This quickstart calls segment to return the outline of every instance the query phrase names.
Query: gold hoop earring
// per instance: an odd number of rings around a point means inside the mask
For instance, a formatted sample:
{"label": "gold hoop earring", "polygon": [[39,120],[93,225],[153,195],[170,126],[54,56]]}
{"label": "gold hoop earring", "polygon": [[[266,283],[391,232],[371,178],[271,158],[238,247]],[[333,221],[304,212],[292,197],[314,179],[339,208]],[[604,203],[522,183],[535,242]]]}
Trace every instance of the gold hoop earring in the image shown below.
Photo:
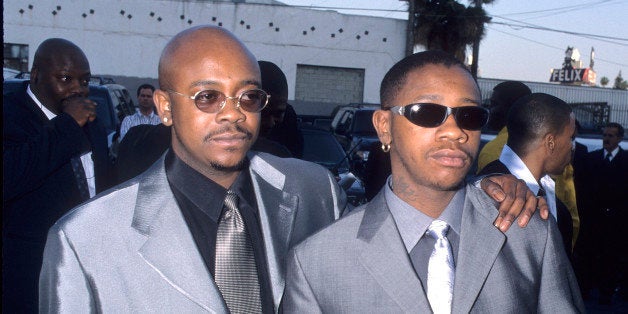
{"label": "gold hoop earring", "polygon": [[388,153],[390,150],[390,144],[383,144],[382,142],[381,148],[384,153]]}

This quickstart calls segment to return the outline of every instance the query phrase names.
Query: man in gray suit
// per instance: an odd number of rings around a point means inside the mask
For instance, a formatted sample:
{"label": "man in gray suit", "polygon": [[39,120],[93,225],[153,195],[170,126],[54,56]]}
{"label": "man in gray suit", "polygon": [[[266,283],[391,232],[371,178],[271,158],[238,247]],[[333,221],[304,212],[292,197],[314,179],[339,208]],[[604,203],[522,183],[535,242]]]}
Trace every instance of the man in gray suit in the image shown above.
{"label": "man in gray suit", "polygon": [[[503,233],[492,224],[497,212],[493,201],[477,188],[464,183],[464,178],[477,154],[481,128],[487,121],[487,111],[480,107],[481,99],[479,88],[466,67],[447,53],[435,51],[426,51],[407,57],[392,67],[383,79],[380,91],[382,109],[375,113],[373,119],[384,150],[390,150],[392,173],[387,183],[372,201],[302,242],[288,255],[285,293],[282,307],[285,313],[484,313],[584,312],[584,308],[572,270],[565,253],[555,221],[542,219],[537,215],[532,216],[526,229],[512,228]],[[441,225],[444,235],[437,238],[433,234]]]}
{"label": "man in gray suit", "polygon": [[[42,313],[53,312],[83,313],[88,312],[233,312],[273,313],[278,310],[285,283],[285,257],[292,246],[339,217],[345,210],[347,198],[328,171],[314,164],[294,159],[281,159],[267,154],[250,152],[250,148],[257,138],[261,111],[269,98],[261,89],[260,72],[256,60],[238,39],[221,27],[198,26],[176,35],[166,46],[159,63],[159,88],[153,95],[163,124],[171,126],[172,148],[147,171],[72,211],[57,222],[49,232],[40,279],[40,309]],[[484,187],[505,205],[500,226],[509,226],[508,217],[519,213],[526,198],[513,199],[512,194],[521,195],[521,186],[503,181],[503,185],[513,187],[507,198],[495,183],[485,180]],[[246,236],[225,235],[225,221],[234,217],[236,225]],[[239,249],[229,252],[224,246],[227,238],[241,239]],[[247,267],[224,270],[226,260]],[[225,278],[246,273],[251,274],[229,283],[224,282]],[[535,204],[528,202],[522,215],[526,218]],[[230,284],[241,284],[235,292]]]}
{"label": "man in gray suit", "polygon": [[246,288],[244,295],[259,295],[251,312],[274,312],[283,293],[284,279],[284,257],[291,246],[340,216],[346,205],[346,198],[330,173],[318,165],[294,159],[280,159],[267,154],[248,152],[257,136],[261,112],[268,98],[261,88],[260,72],[255,58],[239,40],[223,29],[205,26],[189,29],[175,36],[162,53],[159,65],[159,88],[154,97],[163,124],[172,126],[172,148],[146,172],[69,213],[50,230],[45,251],[40,283],[40,312],[86,313],[94,311],[114,313],[133,312],[227,312],[232,305],[223,300],[222,291],[213,280],[218,269],[220,228],[225,196],[232,191],[239,197],[238,210],[247,232],[257,284]]}

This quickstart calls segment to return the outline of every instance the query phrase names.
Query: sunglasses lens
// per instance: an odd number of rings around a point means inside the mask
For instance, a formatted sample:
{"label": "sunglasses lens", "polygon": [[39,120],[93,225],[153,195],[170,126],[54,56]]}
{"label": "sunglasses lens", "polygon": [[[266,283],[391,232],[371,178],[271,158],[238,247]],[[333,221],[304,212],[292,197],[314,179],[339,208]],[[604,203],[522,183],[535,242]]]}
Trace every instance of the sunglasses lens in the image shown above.
{"label": "sunglasses lens", "polygon": [[246,111],[251,112],[258,112],[263,109],[267,102],[268,96],[264,91],[260,90],[250,90],[245,92],[241,95],[239,100],[240,102],[240,107]]}
{"label": "sunglasses lens", "polygon": [[488,110],[480,107],[472,106],[468,106],[464,107],[460,107],[456,108],[455,117],[457,123],[460,128],[468,130],[478,130],[482,128],[488,121],[489,115]]}
{"label": "sunglasses lens", "polygon": [[407,108],[405,112],[408,119],[415,124],[422,127],[432,128],[441,125],[445,119],[447,112],[447,107],[435,104],[413,104],[408,110]]}
{"label": "sunglasses lens", "polygon": [[195,98],[195,103],[198,109],[204,112],[210,113],[214,113],[220,110],[221,105],[225,99],[225,95],[219,91],[211,90],[205,90],[198,93]]}

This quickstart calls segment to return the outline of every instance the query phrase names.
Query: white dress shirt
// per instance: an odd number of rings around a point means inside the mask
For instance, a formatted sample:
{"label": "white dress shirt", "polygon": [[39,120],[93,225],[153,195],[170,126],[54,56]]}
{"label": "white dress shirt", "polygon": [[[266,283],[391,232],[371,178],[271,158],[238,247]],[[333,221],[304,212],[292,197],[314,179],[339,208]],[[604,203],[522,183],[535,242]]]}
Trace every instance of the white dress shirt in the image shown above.
{"label": "white dress shirt", "polygon": [[[92,152],[90,151],[80,156],[81,162],[83,166],[89,192],[90,198],[95,196],[96,192],[95,177],[94,164],[92,158]],[[29,84],[27,88],[27,93],[39,107],[49,120],[51,120],[57,116],[42,104],[33,93],[30,88]]]}
{"label": "white dress shirt", "polygon": [[[530,171],[518,155],[507,145],[505,145],[502,150],[499,160],[503,163],[514,176],[525,181],[527,186],[535,195],[538,194],[539,188],[539,184]],[[557,217],[557,212],[555,192],[555,182],[549,175],[545,175],[540,180],[541,187],[546,191],[546,198],[549,208],[551,214],[556,221]]]}

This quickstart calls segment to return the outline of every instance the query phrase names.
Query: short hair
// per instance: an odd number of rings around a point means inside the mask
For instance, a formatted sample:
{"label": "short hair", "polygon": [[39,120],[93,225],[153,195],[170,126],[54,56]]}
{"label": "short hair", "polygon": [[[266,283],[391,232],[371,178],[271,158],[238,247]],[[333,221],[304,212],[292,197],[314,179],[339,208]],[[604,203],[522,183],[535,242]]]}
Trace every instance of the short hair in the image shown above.
{"label": "short hair", "polygon": [[[522,82],[516,81],[505,81],[498,84],[493,88],[493,92],[500,94],[499,103],[491,103],[491,106],[504,106],[508,108],[516,102],[520,98],[524,96],[529,95],[532,93],[530,88]],[[491,99],[492,101],[497,99]]]}
{"label": "short hair", "polygon": [[405,86],[407,76],[410,72],[428,65],[441,65],[449,68],[456,66],[471,74],[468,68],[459,60],[449,53],[437,50],[430,50],[419,52],[406,57],[397,63],[387,72],[382,81],[380,87],[380,100],[382,109],[393,106],[392,102],[401,89]]}
{"label": "short hair", "polygon": [[543,137],[548,133],[559,133],[569,124],[572,108],[564,101],[554,96],[542,93],[533,93],[519,99],[513,104],[508,113],[507,120],[508,139],[507,142],[508,146],[512,148],[514,152],[521,156],[525,155],[527,146],[536,140]]}
{"label": "short hair", "polygon": [[260,70],[262,82],[262,89],[272,96],[274,94],[287,93],[288,87],[286,76],[278,66],[272,62],[259,60],[258,63]]}
{"label": "short hair", "polygon": [[138,98],[142,89],[151,89],[152,93],[153,92],[155,91],[155,87],[153,85],[149,84],[141,84],[137,89],[137,94]]}
{"label": "short hair", "polygon": [[625,137],[624,136],[624,129],[622,125],[618,123],[614,122],[610,122],[604,127],[607,128],[617,128],[618,130],[618,136],[621,138]]}

